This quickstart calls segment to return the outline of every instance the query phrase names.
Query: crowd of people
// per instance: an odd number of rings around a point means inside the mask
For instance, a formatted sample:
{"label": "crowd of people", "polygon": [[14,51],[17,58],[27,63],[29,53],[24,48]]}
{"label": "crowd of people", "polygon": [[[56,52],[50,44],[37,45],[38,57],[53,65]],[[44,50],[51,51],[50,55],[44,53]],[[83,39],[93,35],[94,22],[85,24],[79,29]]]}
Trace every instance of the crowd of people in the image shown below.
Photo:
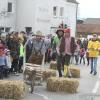
{"label": "crowd of people", "polygon": [[11,73],[12,75],[12,73],[18,75],[18,73],[22,72],[22,68],[21,68],[23,64],[24,49],[24,45],[26,40],[26,37],[24,32],[19,33],[17,32],[12,32],[12,33],[5,35],[6,34],[1,34],[0,43],[0,77],[2,80],[4,76],[7,77],[9,77],[7,76]]}
{"label": "crowd of people", "polygon": [[[80,39],[76,39],[73,37],[71,37],[70,31],[72,31],[68,28],[66,29],[58,29],[56,33],[57,35],[57,36],[53,38],[53,43],[52,41],[53,46],[53,50],[54,52],[52,58],[53,56],[53,60],[56,59],[57,59],[57,68],[59,73],[59,77],[62,77],[63,76],[62,72],[62,68],[63,68],[63,72],[65,72],[64,70],[70,66],[70,64],[75,64],[77,65],[82,63],[83,60],[83,65],[91,66],[91,69],[90,74],[94,73],[92,74],[96,75],[97,73],[97,59],[99,55],[100,51],[100,41],[95,33],[94,35],[93,33],[93,38],[89,39],[90,40],[84,39],[83,41]],[[64,73],[66,77],[67,75],[68,77],[68,73]]]}
{"label": "crowd of people", "polygon": [[[51,36],[44,36],[39,30],[35,35],[27,36],[25,32],[23,32],[23,31],[19,33],[17,32],[13,32],[4,36],[5,35],[1,35],[0,40],[0,78],[3,79],[3,77],[8,77],[9,75],[10,74],[19,75],[17,74],[23,72],[22,68],[23,64],[23,58],[26,51],[26,62],[29,63],[39,64],[38,63],[39,60],[42,63],[39,58],[43,59],[42,58],[44,54],[45,56],[44,62],[47,63],[46,62],[50,63],[50,61],[57,61],[57,69],[59,74],[59,78],[63,76],[62,71],[62,69],[65,70],[65,67],[67,67],[71,64],[75,64],[78,65],[83,63],[83,65],[91,66],[91,70],[90,74],[94,73],[95,76],[97,73],[97,57],[99,56],[100,46],[100,42],[96,34],[94,34],[92,39],[88,40],[86,39],[82,40],[80,39],[76,39],[73,37],[71,37],[71,32],[70,28],[64,28],[66,29],[60,28],[58,28],[56,32],[55,36],[49,35]],[[32,58],[32,57],[36,57],[36,58]],[[24,48],[25,46],[26,48],[26,49]],[[67,74],[64,75],[67,76]],[[40,56],[41,54],[42,56]],[[37,59],[37,62],[36,60]]]}

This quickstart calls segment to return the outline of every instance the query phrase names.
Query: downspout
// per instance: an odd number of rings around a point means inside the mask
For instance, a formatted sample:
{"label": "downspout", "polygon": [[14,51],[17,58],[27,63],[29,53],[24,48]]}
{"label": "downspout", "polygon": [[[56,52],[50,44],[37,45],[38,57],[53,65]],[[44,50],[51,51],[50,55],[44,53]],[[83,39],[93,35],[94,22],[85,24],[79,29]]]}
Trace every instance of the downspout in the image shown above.
{"label": "downspout", "polygon": [[77,18],[78,8],[78,4],[80,3],[76,3],[76,28],[75,35],[75,39],[77,36]]}

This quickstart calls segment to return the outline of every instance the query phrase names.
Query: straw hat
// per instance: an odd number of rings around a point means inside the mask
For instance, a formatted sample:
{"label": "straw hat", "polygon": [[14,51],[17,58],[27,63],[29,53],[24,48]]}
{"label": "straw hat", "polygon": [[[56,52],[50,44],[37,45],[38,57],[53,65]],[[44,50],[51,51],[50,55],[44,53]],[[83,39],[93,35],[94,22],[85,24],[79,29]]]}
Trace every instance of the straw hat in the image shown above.
{"label": "straw hat", "polygon": [[41,31],[37,31],[36,34],[36,36],[44,36],[44,35]]}

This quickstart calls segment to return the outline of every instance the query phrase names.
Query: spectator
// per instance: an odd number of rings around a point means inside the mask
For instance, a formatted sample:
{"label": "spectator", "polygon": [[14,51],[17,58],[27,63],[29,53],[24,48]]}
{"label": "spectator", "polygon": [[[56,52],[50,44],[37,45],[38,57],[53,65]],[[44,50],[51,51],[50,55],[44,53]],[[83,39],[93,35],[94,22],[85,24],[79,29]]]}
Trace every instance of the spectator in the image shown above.
{"label": "spectator", "polygon": [[4,68],[6,64],[6,60],[5,53],[4,49],[5,49],[3,44],[1,42],[0,45],[0,79],[3,79],[4,74],[3,76],[4,70]]}
{"label": "spectator", "polygon": [[11,69],[10,71],[15,73],[13,74],[16,74],[17,76],[18,72],[18,68],[19,54],[19,46],[18,35],[17,34],[19,33],[16,33],[10,36],[10,38],[8,48],[10,50],[12,59],[13,59]]}
{"label": "spectator", "polygon": [[80,65],[82,60],[83,60],[83,64],[85,65],[85,59],[84,54],[85,56],[85,50],[83,46],[80,50]]}
{"label": "spectator", "polygon": [[94,73],[95,76],[97,73],[97,57],[99,56],[100,44],[100,43],[97,39],[97,35],[95,34],[93,34],[93,39],[89,41],[88,46],[89,55],[91,63],[91,70],[90,74]]}
{"label": "spectator", "polygon": [[21,38],[19,41],[19,72],[22,72],[23,58],[24,56],[24,49],[23,40]]}
{"label": "spectator", "polygon": [[80,45],[77,40],[76,45],[76,47],[74,55],[75,55],[76,66],[77,64],[78,66],[79,56],[80,49]]}
{"label": "spectator", "polygon": [[86,53],[87,65],[88,67],[89,65],[89,52],[87,51]]}

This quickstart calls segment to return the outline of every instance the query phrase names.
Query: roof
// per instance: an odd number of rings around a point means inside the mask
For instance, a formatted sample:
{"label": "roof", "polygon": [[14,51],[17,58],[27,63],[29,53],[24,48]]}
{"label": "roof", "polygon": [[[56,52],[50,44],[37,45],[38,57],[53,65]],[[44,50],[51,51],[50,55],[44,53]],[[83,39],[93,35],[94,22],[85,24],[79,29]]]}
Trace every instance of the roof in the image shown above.
{"label": "roof", "polygon": [[67,0],[67,2],[75,3],[77,4],[79,3],[75,0]]}
{"label": "roof", "polygon": [[80,33],[100,33],[100,25],[98,24],[77,24],[77,32]]}
{"label": "roof", "polygon": [[84,20],[84,24],[100,24],[100,18],[88,18]]}

